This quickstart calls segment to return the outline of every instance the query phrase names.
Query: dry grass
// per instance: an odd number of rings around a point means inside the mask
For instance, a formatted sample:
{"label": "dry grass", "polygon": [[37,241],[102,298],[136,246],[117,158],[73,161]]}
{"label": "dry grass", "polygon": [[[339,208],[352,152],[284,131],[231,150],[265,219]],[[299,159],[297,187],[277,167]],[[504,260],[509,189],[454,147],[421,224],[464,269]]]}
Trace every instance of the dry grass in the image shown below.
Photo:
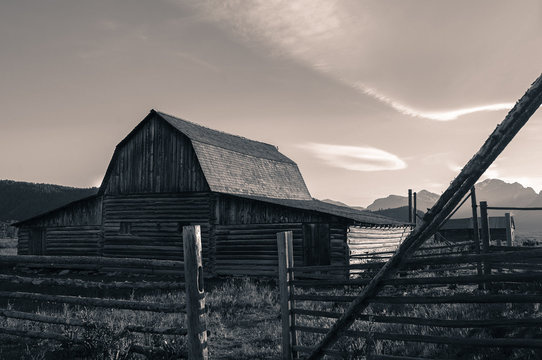
{"label": "dry grass", "polygon": [[[0,327],[14,328],[24,330],[59,333],[72,338],[84,339],[85,343],[83,348],[70,343],[25,340],[21,346],[21,339],[13,338],[0,338],[0,359],[20,358],[25,359],[138,359],[142,356],[130,352],[130,345],[135,344],[156,347],[162,350],[161,357],[153,356],[153,358],[173,359],[179,358],[185,351],[185,338],[181,336],[164,336],[123,332],[124,327],[129,324],[157,327],[184,327],[184,315],[151,313],[139,311],[90,308],[79,306],[65,306],[61,308],[39,308],[37,313],[55,316],[66,319],[78,319],[96,325],[86,328],[46,324],[0,317]],[[276,288],[273,282],[262,282],[246,279],[232,279],[228,280],[215,280],[206,284],[208,311],[209,347],[210,359],[276,359],[280,350],[280,313]],[[174,292],[141,296],[132,293],[131,299],[165,303],[184,303],[184,294]],[[17,304],[13,304],[13,308],[18,309]]]}

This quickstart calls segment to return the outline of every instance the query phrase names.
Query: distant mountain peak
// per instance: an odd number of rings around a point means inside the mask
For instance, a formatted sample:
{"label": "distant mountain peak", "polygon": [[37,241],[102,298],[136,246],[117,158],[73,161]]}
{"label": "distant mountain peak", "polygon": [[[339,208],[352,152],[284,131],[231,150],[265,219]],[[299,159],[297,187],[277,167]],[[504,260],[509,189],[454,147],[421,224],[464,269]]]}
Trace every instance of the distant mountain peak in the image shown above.
{"label": "distant mountain peak", "polygon": [[[489,206],[510,207],[538,207],[542,206],[542,190],[539,195],[530,187],[526,187],[517,182],[509,183],[499,179],[485,179],[475,185],[477,198],[477,202],[486,201]],[[391,195],[387,197],[377,199],[366,208],[371,211],[376,211],[388,209],[395,209],[395,213],[399,213],[399,209],[408,205],[408,199],[405,192],[405,196]],[[539,220],[535,220],[535,217],[540,218],[540,213],[531,212],[531,214],[517,212],[513,212],[516,217],[516,225],[522,230],[533,228],[538,225]],[[440,195],[424,190],[417,191],[417,209],[423,211],[433,206],[435,202],[439,199]],[[473,214],[470,205],[470,201],[456,213],[456,217],[469,217]],[[504,212],[494,214],[501,216]]]}

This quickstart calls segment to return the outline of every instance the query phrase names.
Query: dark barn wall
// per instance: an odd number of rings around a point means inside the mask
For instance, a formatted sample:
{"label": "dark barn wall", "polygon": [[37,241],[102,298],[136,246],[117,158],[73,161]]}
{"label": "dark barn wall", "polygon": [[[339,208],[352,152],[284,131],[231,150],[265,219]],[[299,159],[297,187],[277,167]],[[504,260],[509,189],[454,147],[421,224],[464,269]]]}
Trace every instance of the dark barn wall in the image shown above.
{"label": "dark barn wall", "polygon": [[181,193],[175,194],[156,193],[150,194],[112,195],[104,197],[104,233],[103,256],[114,257],[133,257],[178,260],[183,260],[182,225],[201,225],[204,266],[208,273],[213,269],[209,261],[211,247],[209,232],[210,200],[209,193]]}
{"label": "dark barn wall", "polygon": [[225,195],[214,195],[215,208],[214,225],[211,230],[215,237],[216,273],[220,275],[232,274],[237,275],[272,275],[276,273],[278,264],[276,240],[276,232],[293,231],[294,264],[302,265],[306,263],[304,258],[306,249],[304,242],[303,224],[329,224],[329,255],[331,264],[345,264],[347,259],[346,250],[346,233],[347,223],[345,219],[321,213],[272,204],[261,201]]}
{"label": "dark barn wall", "polygon": [[77,202],[43,216],[33,221],[29,221],[19,228],[18,254],[24,255],[36,252],[30,250],[35,248],[30,242],[31,232],[42,231],[44,244],[44,250],[43,255],[99,255],[99,248],[101,240],[102,206],[102,197],[95,197]]}
{"label": "dark barn wall", "polygon": [[106,176],[105,195],[141,193],[170,193],[210,191],[190,141],[185,135],[181,134],[166,123],[155,118],[151,118],[145,122],[124,140],[119,145],[116,150]]}

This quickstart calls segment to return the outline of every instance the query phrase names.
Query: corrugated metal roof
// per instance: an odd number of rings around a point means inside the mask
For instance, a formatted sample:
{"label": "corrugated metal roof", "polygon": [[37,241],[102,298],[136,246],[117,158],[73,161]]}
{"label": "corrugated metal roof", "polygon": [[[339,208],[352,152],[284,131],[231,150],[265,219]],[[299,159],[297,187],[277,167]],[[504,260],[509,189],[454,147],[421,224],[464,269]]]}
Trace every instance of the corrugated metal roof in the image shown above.
{"label": "corrugated metal roof", "polygon": [[212,191],[237,195],[247,195],[283,199],[310,200],[312,199],[296,163],[279,152],[275,146],[207,128],[160,112],[155,112],[163,119],[180,132],[187,136],[191,141],[207,181]]}

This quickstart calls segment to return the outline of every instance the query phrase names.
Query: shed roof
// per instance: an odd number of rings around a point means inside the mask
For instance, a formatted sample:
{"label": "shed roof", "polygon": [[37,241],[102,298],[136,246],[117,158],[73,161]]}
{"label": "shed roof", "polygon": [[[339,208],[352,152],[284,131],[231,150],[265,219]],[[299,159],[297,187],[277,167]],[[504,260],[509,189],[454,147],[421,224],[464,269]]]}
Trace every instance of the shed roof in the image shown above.
{"label": "shed roof", "polygon": [[406,224],[381,215],[376,214],[369,211],[358,210],[353,208],[336,205],[315,199],[306,200],[276,199],[253,196],[248,196],[244,195],[239,197],[241,197],[294,208],[299,209],[320,212],[341,217],[365,224],[369,224],[390,226],[410,226],[410,224]]}
{"label": "shed roof", "polygon": [[[473,223],[472,218],[451,218],[439,228],[442,230],[469,229],[473,229]],[[493,217],[489,217],[489,227],[492,229],[506,229],[506,220],[505,216],[495,216]],[[515,228],[515,221],[513,216],[511,216],[512,229]],[[478,223],[481,224],[481,219],[478,217]]]}
{"label": "shed roof", "polygon": [[190,139],[202,169],[211,191],[237,195],[251,195],[269,198],[305,200],[312,200],[311,196],[300,172],[295,162],[279,152],[275,146],[261,142],[207,128],[160,112],[153,111],[161,118]]}

